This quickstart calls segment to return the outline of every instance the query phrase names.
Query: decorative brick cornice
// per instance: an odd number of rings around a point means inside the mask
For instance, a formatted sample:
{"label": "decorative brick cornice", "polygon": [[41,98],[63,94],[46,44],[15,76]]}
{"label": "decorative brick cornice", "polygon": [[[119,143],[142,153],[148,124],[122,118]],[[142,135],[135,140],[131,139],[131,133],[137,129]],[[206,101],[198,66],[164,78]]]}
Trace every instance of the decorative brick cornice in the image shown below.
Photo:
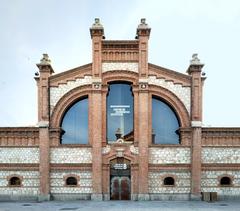
{"label": "decorative brick cornice", "polygon": [[0,130],[0,146],[38,146],[39,144],[39,128],[35,127],[1,127]]}

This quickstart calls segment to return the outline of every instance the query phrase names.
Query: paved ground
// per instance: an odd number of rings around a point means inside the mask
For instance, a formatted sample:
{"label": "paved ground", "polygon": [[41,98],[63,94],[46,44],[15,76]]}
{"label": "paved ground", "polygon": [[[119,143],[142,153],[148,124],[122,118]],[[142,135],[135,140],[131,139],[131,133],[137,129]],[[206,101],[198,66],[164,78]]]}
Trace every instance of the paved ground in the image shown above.
{"label": "paved ground", "polygon": [[174,202],[170,201],[166,202],[154,201],[141,202],[127,201],[108,201],[102,202],[84,201],[64,202],[60,202],[53,201],[49,202],[45,202],[39,203],[35,202],[31,203],[27,202],[0,202],[0,211],[65,211],[111,211],[149,211],[153,210],[154,211],[168,211],[172,210],[177,211],[198,211],[202,210],[207,211],[222,211],[220,210],[229,211],[240,211],[240,202],[235,201],[231,202],[230,201],[224,202],[208,203],[199,201],[195,202],[191,201],[182,202]]}

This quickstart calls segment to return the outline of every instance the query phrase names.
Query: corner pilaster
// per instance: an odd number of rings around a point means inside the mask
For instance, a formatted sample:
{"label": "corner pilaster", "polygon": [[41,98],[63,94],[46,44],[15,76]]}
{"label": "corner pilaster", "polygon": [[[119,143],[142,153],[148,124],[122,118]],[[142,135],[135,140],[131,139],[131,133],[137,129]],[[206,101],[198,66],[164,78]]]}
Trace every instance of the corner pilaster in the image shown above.
{"label": "corner pilaster", "polygon": [[50,156],[49,123],[49,110],[50,112],[49,103],[49,78],[54,71],[53,71],[50,60],[47,54],[43,54],[43,57],[37,65],[40,75],[37,72],[35,79],[37,81],[38,89],[38,116],[39,138],[40,160],[39,166],[40,178],[40,190],[39,201],[45,201],[50,200]]}
{"label": "corner pilaster", "polygon": [[192,59],[190,62],[190,65],[187,71],[189,75],[190,75],[192,79],[191,84],[191,117],[192,139],[192,145],[191,143],[192,148],[191,153],[192,151],[192,159],[191,164],[192,162],[191,171],[191,199],[194,200],[200,200],[201,196],[201,154],[202,146],[201,148],[202,126],[202,92],[203,82],[204,78],[201,77],[202,73],[202,67],[205,65],[200,62],[200,61],[197,55],[198,54],[193,54]]}

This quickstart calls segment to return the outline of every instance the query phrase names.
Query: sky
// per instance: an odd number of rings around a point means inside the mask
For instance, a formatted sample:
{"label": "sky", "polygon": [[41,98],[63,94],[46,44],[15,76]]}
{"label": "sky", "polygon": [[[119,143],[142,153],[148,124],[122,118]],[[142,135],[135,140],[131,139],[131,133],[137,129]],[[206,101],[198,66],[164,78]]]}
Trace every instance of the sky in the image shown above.
{"label": "sky", "polygon": [[0,126],[33,126],[37,124],[37,89],[33,74],[38,70],[36,65],[42,57],[42,53],[48,53],[56,74],[91,62],[91,41],[89,29],[96,17],[100,18],[104,28],[106,39],[135,39],[136,30],[141,18],[146,18],[146,21],[152,29],[149,42],[149,62],[158,65],[186,74],[192,54],[197,52],[201,61],[205,65],[203,69],[207,78],[204,85],[203,100],[203,126],[222,127],[240,127],[240,68],[239,64],[240,58],[240,0],[108,0],[0,0]]}

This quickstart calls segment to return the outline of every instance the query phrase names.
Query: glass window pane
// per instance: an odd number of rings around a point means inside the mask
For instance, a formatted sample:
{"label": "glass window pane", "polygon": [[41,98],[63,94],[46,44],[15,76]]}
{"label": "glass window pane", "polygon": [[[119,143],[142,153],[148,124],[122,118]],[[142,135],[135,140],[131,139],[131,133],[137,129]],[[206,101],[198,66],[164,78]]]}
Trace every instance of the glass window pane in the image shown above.
{"label": "glass window pane", "polygon": [[112,141],[116,140],[121,137],[122,138],[129,141],[132,141],[133,137],[133,95],[131,90],[131,86],[127,84],[111,84],[109,87],[109,91],[107,99],[107,137],[108,141]]}
{"label": "glass window pane", "polygon": [[152,129],[153,129],[152,133],[153,143],[158,144],[179,144],[179,134],[178,136],[179,123],[177,118],[175,114],[171,108],[165,103],[158,99],[154,98],[152,100]]}
{"label": "glass window pane", "polygon": [[72,105],[68,111],[66,112],[62,122],[62,128],[63,132],[62,139],[62,144],[87,144],[88,142],[88,98],[81,100]]}

